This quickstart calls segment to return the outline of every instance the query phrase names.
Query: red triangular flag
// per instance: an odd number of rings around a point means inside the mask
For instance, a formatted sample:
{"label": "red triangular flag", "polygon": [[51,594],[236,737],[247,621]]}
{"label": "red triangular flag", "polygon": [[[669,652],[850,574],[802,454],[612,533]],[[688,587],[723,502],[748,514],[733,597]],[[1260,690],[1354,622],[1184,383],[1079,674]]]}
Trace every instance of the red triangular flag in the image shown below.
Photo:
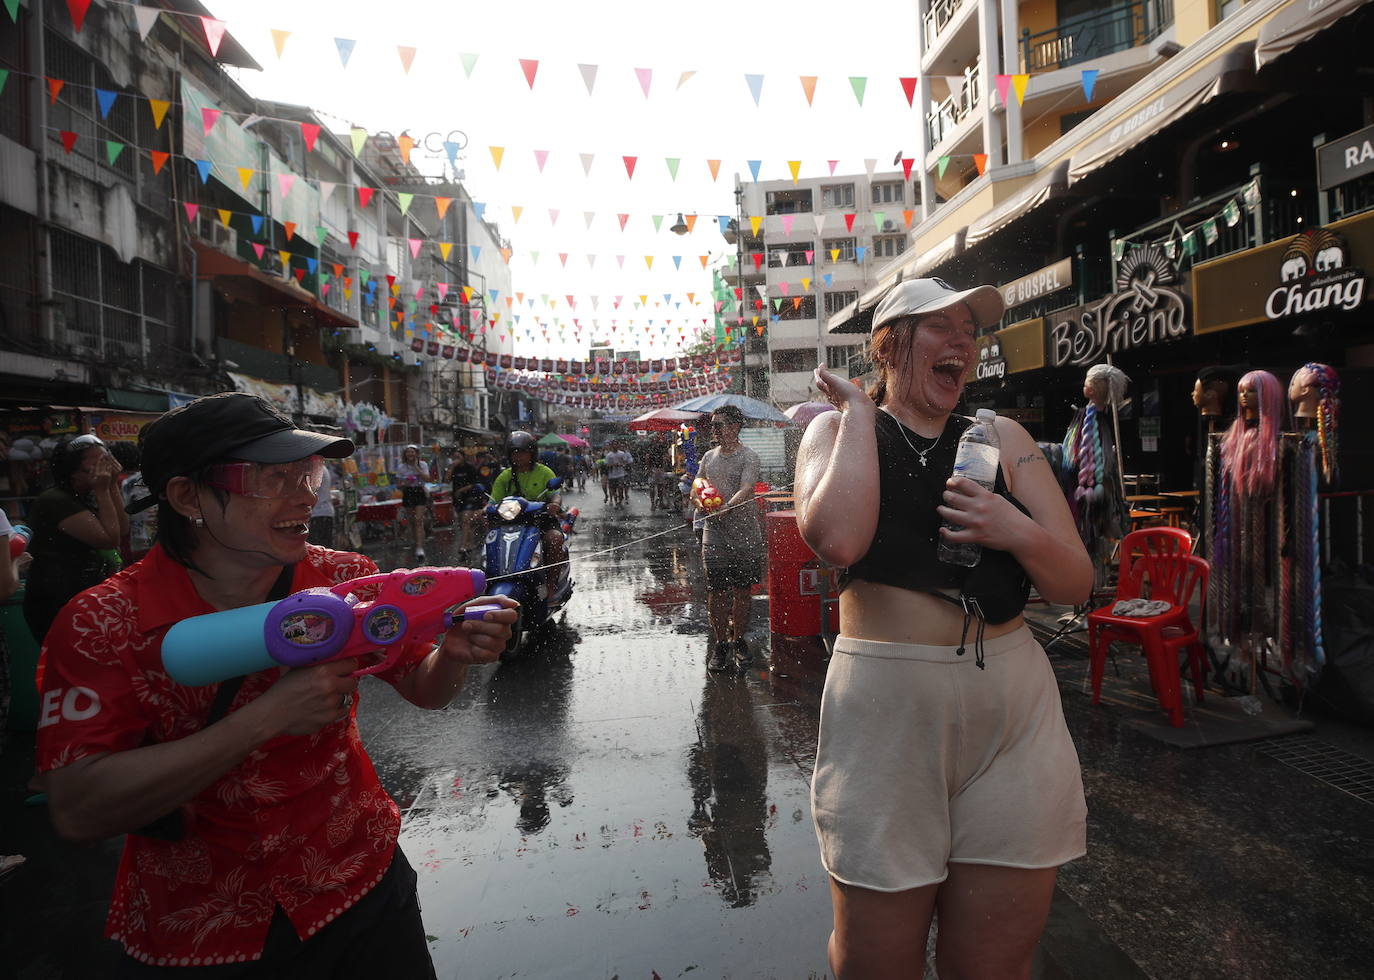
{"label": "red triangular flag", "polygon": [[629,217],[629,213],[620,213],[618,216],[621,229],[623,233]]}
{"label": "red triangular flag", "polygon": [[164,151],[157,151],[155,150],[150,152],[154,175],[158,174],[169,158],[170,154]]}
{"label": "red triangular flag", "polygon": [[307,151],[308,152],[313,152],[321,127],[317,124],[303,122],[300,124]]}
{"label": "red triangular flag", "polygon": [[304,268],[293,268],[293,273],[299,282],[303,282],[305,272]]}
{"label": "red triangular flag", "polygon": [[74,32],[80,33],[90,5],[90,0],[67,0],[67,4],[73,22]]}
{"label": "red triangular flag", "polygon": [[914,106],[914,96],[916,87],[919,79],[915,77],[901,77],[899,80],[901,84],[908,101],[909,106]]}
{"label": "red triangular flag", "polygon": [[637,157],[633,156],[623,156],[623,160],[627,171],[628,178],[632,179],[637,161]]}
{"label": "red triangular flag", "polygon": [[844,216],[845,224],[848,231],[852,232],[853,225],[856,215],[855,213],[846,213]]}
{"label": "red triangular flag", "polygon": [[63,130],[59,133],[66,153],[70,154],[73,150],[77,137],[76,132]]}
{"label": "red triangular flag", "polygon": [[529,86],[532,90],[539,64],[538,60],[532,59],[520,59],[520,64]]}
{"label": "red triangular flag", "polygon": [[356,231],[348,231],[347,235],[349,243],[351,249],[356,249],[359,237],[359,233]]}
{"label": "red triangular flag", "polygon": [[362,208],[367,208],[376,189],[367,187],[358,187],[359,205]]}
{"label": "red triangular flag", "polygon": [[904,174],[904,178],[908,180],[910,179],[914,163],[914,158],[902,158],[901,162],[902,164]]}

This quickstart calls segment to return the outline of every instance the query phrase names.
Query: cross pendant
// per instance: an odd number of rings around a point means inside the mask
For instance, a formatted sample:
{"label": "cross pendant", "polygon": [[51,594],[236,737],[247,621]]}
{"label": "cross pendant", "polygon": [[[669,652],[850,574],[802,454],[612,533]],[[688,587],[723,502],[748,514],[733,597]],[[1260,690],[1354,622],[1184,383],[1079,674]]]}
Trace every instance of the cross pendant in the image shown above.
{"label": "cross pendant", "polygon": [[918,454],[918,458],[920,463],[923,467],[927,466],[926,456],[922,454]]}

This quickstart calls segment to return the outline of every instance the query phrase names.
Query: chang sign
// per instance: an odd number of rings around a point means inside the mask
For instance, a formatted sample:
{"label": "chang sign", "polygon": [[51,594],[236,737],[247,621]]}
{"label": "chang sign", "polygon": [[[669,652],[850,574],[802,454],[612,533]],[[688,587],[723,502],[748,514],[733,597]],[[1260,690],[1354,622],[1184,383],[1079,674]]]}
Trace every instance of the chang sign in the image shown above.
{"label": "chang sign", "polygon": [[1328,229],[1316,229],[1300,234],[1290,241],[1280,260],[1280,279],[1282,284],[1269,293],[1264,305],[1265,317],[1274,320],[1296,315],[1327,310],[1352,311],[1364,302],[1369,281],[1363,272],[1348,265],[1348,251],[1344,238]]}
{"label": "chang sign", "polygon": [[1105,355],[1181,338],[1187,334],[1187,298],[1174,287],[1175,277],[1173,266],[1157,246],[1140,246],[1128,253],[1119,266],[1116,292],[1095,303],[1072,309],[1056,317],[1047,334],[1047,353],[1050,366],[1083,366],[1099,362]]}

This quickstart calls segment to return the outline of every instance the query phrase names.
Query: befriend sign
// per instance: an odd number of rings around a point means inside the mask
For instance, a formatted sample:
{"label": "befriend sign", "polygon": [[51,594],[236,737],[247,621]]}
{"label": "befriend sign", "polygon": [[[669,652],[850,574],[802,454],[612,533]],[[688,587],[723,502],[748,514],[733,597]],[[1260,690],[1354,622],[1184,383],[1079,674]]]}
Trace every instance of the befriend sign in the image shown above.
{"label": "befriend sign", "polygon": [[1097,302],[1058,313],[1047,333],[1047,356],[1051,367],[1097,364],[1106,355],[1182,338],[1188,334],[1188,299],[1174,287],[1176,278],[1173,266],[1158,246],[1148,245],[1134,248],[1124,258],[1118,268],[1116,292]]}

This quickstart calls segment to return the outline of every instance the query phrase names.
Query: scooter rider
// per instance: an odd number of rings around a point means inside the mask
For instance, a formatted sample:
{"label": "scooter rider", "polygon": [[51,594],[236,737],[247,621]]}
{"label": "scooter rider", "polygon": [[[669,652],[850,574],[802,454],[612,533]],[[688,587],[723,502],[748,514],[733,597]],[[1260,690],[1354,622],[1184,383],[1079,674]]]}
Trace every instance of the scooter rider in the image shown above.
{"label": "scooter rider", "polygon": [[501,472],[494,482],[491,493],[491,500],[497,503],[509,496],[519,496],[531,501],[545,503],[547,507],[536,516],[536,523],[542,533],[545,565],[551,567],[550,584],[557,579],[551,570],[567,558],[565,537],[561,529],[561,496],[547,485],[557,475],[549,467],[536,461],[536,439],[530,432],[516,431],[510,434],[507,447],[511,466]]}

